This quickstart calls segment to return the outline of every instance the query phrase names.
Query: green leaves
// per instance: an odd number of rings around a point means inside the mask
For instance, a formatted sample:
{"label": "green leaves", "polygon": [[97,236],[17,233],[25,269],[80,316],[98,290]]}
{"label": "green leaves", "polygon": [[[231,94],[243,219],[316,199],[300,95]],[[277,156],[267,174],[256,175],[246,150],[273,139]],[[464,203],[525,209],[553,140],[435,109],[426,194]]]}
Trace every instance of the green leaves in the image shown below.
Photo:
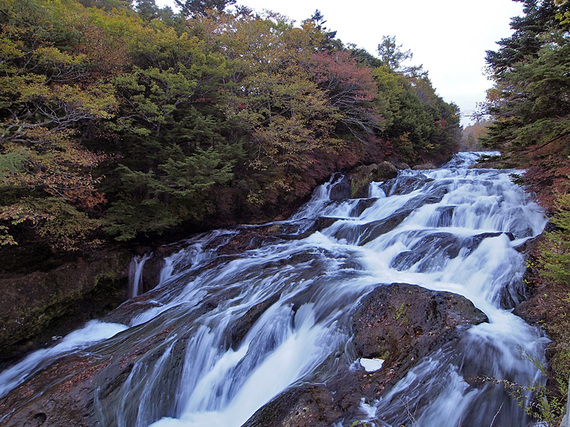
{"label": "green leaves", "polygon": [[425,160],[438,162],[443,161],[453,152],[457,150],[459,137],[459,110],[457,106],[445,102],[437,95],[427,76],[404,75],[396,73],[387,67],[383,66],[375,69],[374,74],[379,90],[378,108],[385,121],[383,125],[383,134],[392,144],[394,151],[402,160],[412,163]]}
{"label": "green leaves", "polygon": [[[279,14],[258,15],[241,7],[234,15],[221,11],[228,2],[185,2],[192,19],[157,7],[152,0],[137,2],[138,14],[123,1],[61,0],[8,0],[0,4],[0,134],[4,140],[0,153],[1,192],[8,213],[0,225],[6,243],[17,234],[29,239],[52,239],[40,234],[40,228],[54,223],[72,239],[81,239],[73,224],[84,223],[89,231],[103,223],[107,235],[124,241],[186,225],[211,226],[217,216],[226,222],[264,220],[279,214],[279,202],[296,203],[335,170],[382,159],[392,154],[411,159],[447,147],[443,142],[452,121],[438,99],[420,94],[430,93],[431,86],[385,70],[374,75],[371,66],[379,66],[379,60],[353,47],[347,49],[324,27],[322,14],[297,26]],[[30,212],[45,212],[39,205],[53,205],[57,218],[40,217],[35,223]],[[390,152],[381,137],[401,141],[401,147]],[[75,247],[70,241],[61,247]]]}
{"label": "green leaves", "polygon": [[184,221],[201,220],[208,209],[209,192],[214,187],[226,184],[234,177],[233,169],[235,162],[234,158],[235,154],[229,147],[219,146],[204,150],[199,148],[190,156],[179,155],[174,158],[170,157],[164,164],[159,164],[157,172],[145,172],[132,170],[123,165],[119,167],[122,190],[118,200],[108,211],[105,230],[119,240],[128,240],[135,237],[137,233],[160,233]]}
{"label": "green leaves", "polygon": [[557,209],[553,201],[570,190],[568,179],[570,148],[570,51],[569,26],[555,17],[568,11],[570,3],[564,2],[557,5],[553,2],[527,3],[524,16],[513,20],[514,35],[501,42],[502,48],[497,52],[489,52],[488,59],[495,82],[495,87],[488,95],[488,109],[495,121],[490,127],[485,143],[490,147],[502,150],[514,163],[526,168],[525,181],[530,190],[538,194],[543,205],[550,209]]}
{"label": "green leaves", "polygon": [[[130,114],[123,113],[123,117],[119,117],[115,130],[119,130],[124,125],[124,131],[132,131],[142,134],[147,134],[152,131],[156,135],[181,103],[187,102],[193,97],[197,82],[185,75],[184,70],[176,72],[169,70],[165,71],[152,67],[145,70],[137,68],[131,73],[122,75],[116,78],[114,82],[118,92],[121,97],[124,108],[128,108]],[[140,131],[141,126],[147,131]]]}
{"label": "green leaves", "polygon": [[[543,267],[541,274],[545,277],[552,279],[562,285],[567,285],[570,281],[570,194],[563,194],[556,201],[556,215],[550,220],[557,228],[553,231],[545,233],[546,240],[541,246],[541,252],[540,256]],[[570,179],[569,175],[566,179]]]}

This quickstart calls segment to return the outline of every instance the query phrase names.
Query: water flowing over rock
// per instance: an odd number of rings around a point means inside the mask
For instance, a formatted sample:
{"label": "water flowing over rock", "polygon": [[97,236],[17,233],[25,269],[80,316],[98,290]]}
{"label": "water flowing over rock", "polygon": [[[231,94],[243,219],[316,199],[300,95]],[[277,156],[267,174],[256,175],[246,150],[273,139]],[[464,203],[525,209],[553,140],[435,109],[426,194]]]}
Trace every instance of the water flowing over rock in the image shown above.
{"label": "water flowing over rock", "polygon": [[[335,359],[334,376],[322,384],[318,376],[307,384],[297,386],[280,395],[262,408],[247,422],[246,426],[264,426],[317,425],[328,426],[336,424],[347,425],[369,417],[361,406],[361,399],[372,400],[377,399],[429,353],[459,339],[461,331],[466,327],[488,321],[487,317],[465,298],[453,293],[432,291],[414,285],[404,284],[380,285],[363,298],[354,314],[351,331],[352,339],[348,344],[349,352],[354,356],[350,359]],[[383,369],[366,373],[358,360],[381,357]],[[356,357],[357,362],[350,363]]]}
{"label": "water flowing over rock", "polygon": [[508,311],[524,299],[524,256],[516,248],[540,233],[546,221],[542,212],[509,177],[510,172],[468,168],[478,155],[462,153],[441,170],[401,171],[398,176],[383,182],[372,182],[363,198],[351,199],[340,175],[315,190],[313,198],[287,221],[203,233],[180,244],[180,250],[165,258],[157,287],[128,301],[101,321],[90,322],[51,348],[34,353],[0,373],[0,424],[159,426],[349,425],[360,422],[375,426],[426,425],[524,425],[528,421],[523,408],[494,378],[526,385],[537,378],[537,369],[522,353],[543,361],[545,339],[539,331]]}

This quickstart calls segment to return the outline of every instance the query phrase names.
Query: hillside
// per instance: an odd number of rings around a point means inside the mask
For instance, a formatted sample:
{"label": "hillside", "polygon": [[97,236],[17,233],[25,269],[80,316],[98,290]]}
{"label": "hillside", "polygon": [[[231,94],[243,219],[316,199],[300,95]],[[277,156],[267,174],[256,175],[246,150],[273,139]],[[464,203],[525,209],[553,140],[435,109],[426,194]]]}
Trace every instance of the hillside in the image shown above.
{"label": "hillside", "polygon": [[200,230],[243,222],[258,222],[286,215],[334,171],[388,159],[412,164],[424,161],[442,162],[458,147],[458,109],[437,96],[426,73],[420,69],[400,70],[397,49],[381,60],[355,46],[346,46],[322,25],[323,17],[318,13],[296,26],[280,15],[262,15],[242,7],[232,13],[223,11],[227,2],[212,4],[218,9],[206,10],[197,1],[177,13],[156,7],[153,1],[140,1],[135,7],[125,0],[7,0],[0,5],[1,38],[0,87],[1,178],[0,243],[3,247],[38,245],[53,253],[87,251],[104,242],[129,242],[179,238]]}

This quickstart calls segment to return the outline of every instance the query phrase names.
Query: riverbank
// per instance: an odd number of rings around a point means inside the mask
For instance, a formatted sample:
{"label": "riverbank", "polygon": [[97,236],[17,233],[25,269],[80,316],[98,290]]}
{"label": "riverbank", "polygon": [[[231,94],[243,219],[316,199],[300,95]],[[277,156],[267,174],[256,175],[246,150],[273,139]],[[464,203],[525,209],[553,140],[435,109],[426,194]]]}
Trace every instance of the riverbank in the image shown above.
{"label": "riverbank", "polygon": [[[545,275],[545,263],[543,251],[548,250],[547,235],[557,229],[556,225],[549,221],[541,235],[529,241],[520,249],[527,258],[525,276],[524,280],[527,288],[528,299],[515,308],[514,313],[529,323],[541,327],[547,334],[551,341],[547,347],[545,356],[548,364],[540,366],[541,373],[546,379],[546,388],[536,387],[531,384],[524,384],[520,386],[535,388],[537,398],[531,409],[536,417],[547,422],[553,426],[559,426],[566,409],[567,401],[570,397],[569,383],[570,373],[570,316],[570,289],[567,283],[551,279]],[[510,157],[491,156],[480,160],[478,166],[500,169],[521,168],[520,163],[515,161]],[[540,193],[532,195],[538,202],[542,201]],[[552,217],[553,213],[552,209],[547,209],[547,215]]]}

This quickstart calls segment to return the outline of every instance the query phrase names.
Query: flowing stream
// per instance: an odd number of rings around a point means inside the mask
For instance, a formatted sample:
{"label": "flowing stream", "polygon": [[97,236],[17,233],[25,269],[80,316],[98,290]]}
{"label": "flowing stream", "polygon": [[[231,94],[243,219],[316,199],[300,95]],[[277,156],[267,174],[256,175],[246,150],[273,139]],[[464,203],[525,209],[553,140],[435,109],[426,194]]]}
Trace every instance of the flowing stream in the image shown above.
{"label": "flowing stream", "polygon": [[[331,200],[331,189],[341,181],[340,175],[315,190],[313,198],[289,220],[265,225],[265,230],[281,230],[238,254],[223,250],[234,237],[255,227],[212,231],[189,240],[183,249],[166,259],[160,283],[145,302],[134,302],[127,324],[94,322],[68,336],[57,346],[33,354],[0,374],[0,397],[64,354],[86,350],[93,354],[119,354],[138,342],[168,330],[167,336],[151,351],[138,359],[112,400],[97,391],[94,407],[101,425],[134,426],[240,426],[272,398],[294,385],[335,374],[321,371],[330,355],[359,369],[381,369],[381,363],[353,360],[347,346],[351,316],[362,297],[381,284],[408,283],[463,295],[488,316],[489,322],[468,328],[459,341],[435,351],[410,370],[393,388],[376,400],[362,400],[359,420],[381,426],[417,425],[422,426],[490,426],[498,414],[515,426],[528,422],[523,410],[502,388],[491,385],[474,386],[466,380],[479,375],[527,385],[540,376],[530,359],[542,360],[546,340],[540,331],[511,313],[513,307],[524,299],[525,258],[516,248],[542,231],[546,221],[542,211],[508,176],[514,172],[468,168],[479,155],[461,152],[444,168],[431,171],[402,171],[396,179],[370,185],[368,198]],[[134,271],[145,261],[141,257]]]}
{"label": "flowing stream", "polygon": [[128,294],[129,298],[134,298],[141,294],[143,285],[142,281],[143,277],[142,275],[144,266],[147,260],[151,258],[152,254],[145,254],[143,255],[138,255],[132,258],[129,266],[128,289]]}

